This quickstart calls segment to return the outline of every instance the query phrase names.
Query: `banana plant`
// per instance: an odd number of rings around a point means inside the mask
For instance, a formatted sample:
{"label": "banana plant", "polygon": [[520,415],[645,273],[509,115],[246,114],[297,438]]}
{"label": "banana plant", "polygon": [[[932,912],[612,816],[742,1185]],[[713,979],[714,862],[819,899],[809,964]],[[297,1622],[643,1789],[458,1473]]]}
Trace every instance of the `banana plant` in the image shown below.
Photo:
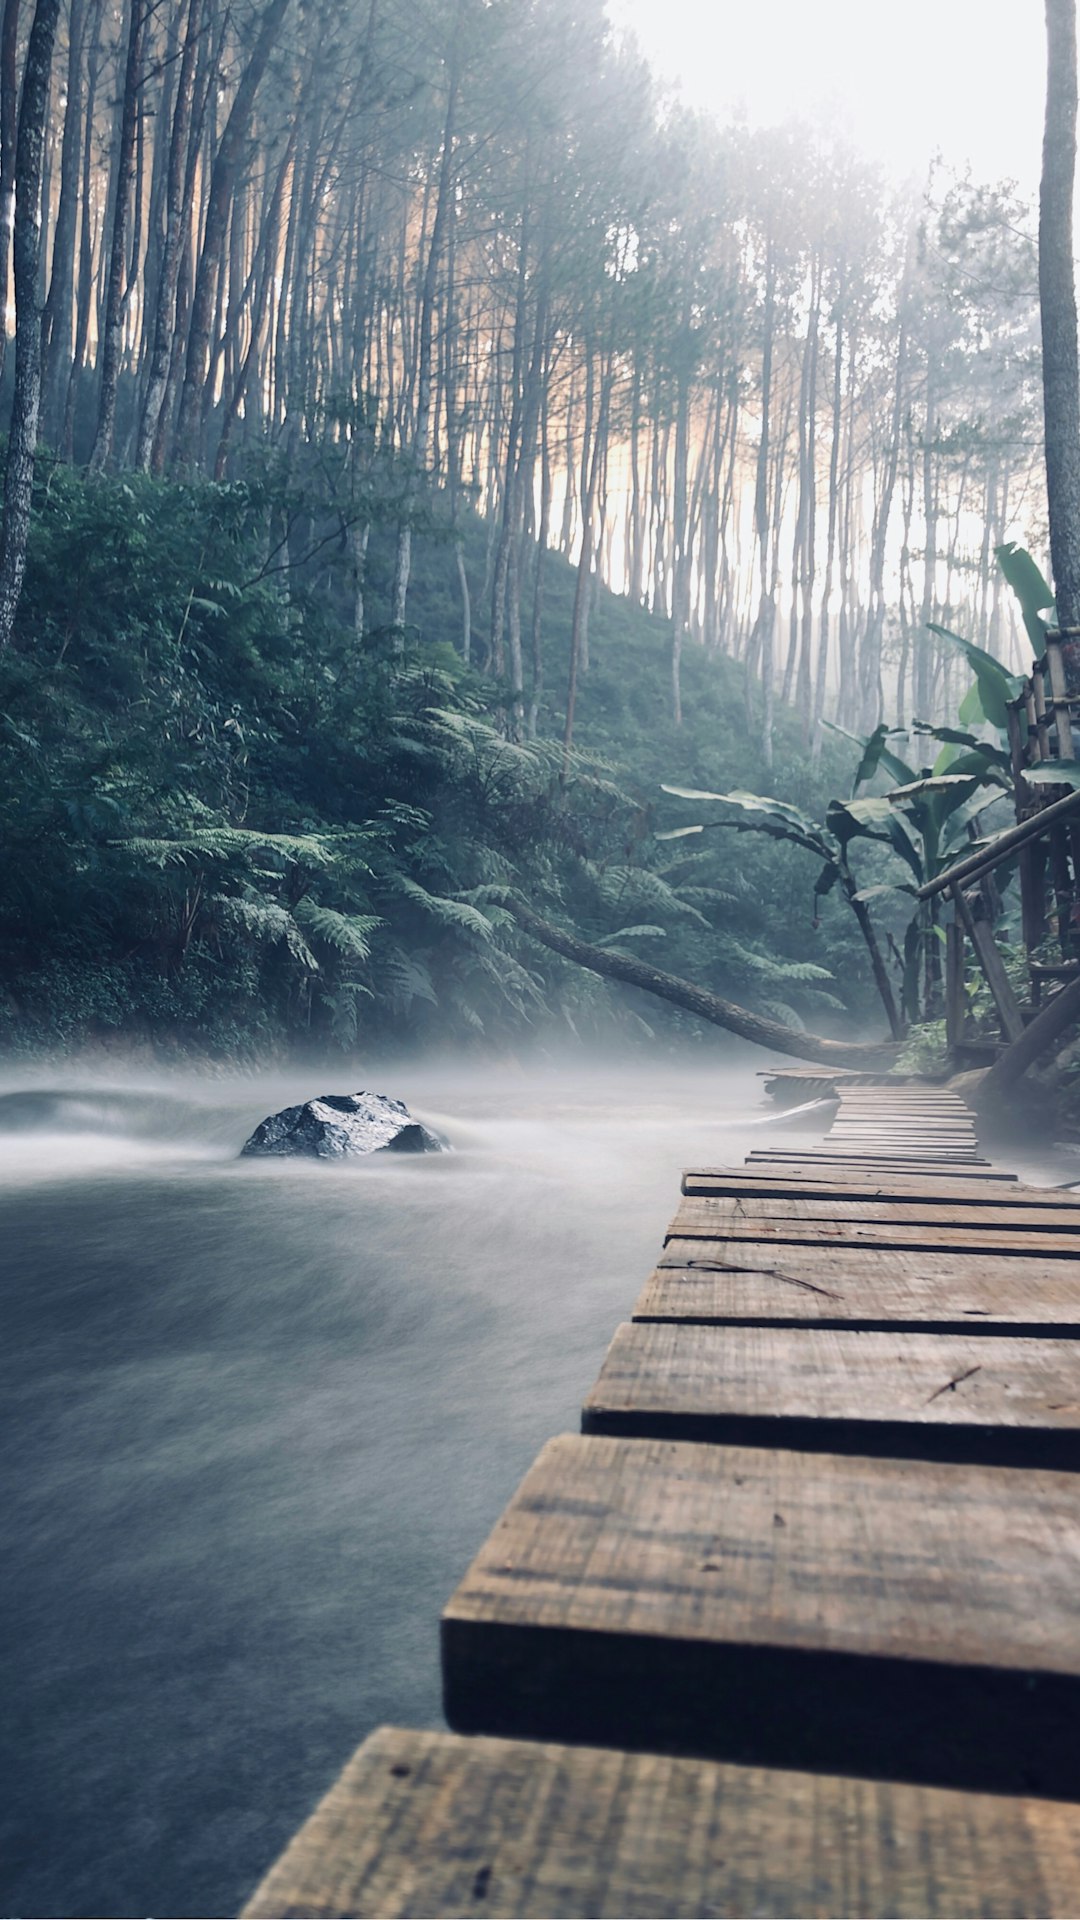
{"label": "banana plant", "polygon": [[792,805],[773,797],[738,791],[723,794],[662,784],[662,791],[684,800],[734,806],[743,817],[728,816],[658,833],[659,840],[675,840],[718,829],[761,833],[810,853],[822,863],[814,889],[815,927],[818,903],[837,885],[854,914],[867,949],[875,981],[894,1040],[903,1038],[904,1024],[894,996],[890,975],[869,913],[868,896],[860,890],[848,853],[853,839],[864,837],[887,840],[891,839],[891,818],[887,801],[873,797],[830,802],[824,822],[819,822]]}
{"label": "banana plant", "polygon": [[[902,894],[916,901],[904,936],[902,1001],[908,1021],[920,1018],[920,985],[923,1017],[933,1017],[940,992],[941,971],[937,897],[928,902],[917,901],[918,890],[979,843],[981,815],[1003,793],[1011,791],[1010,758],[1001,742],[987,741],[966,730],[915,722],[910,730],[879,726],[867,740],[854,742],[862,748],[853,781],[853,794],[883,772],[895,783],[881,796],[889,811],[888,841],[909,874],[905,880],[868,890],[867,900]],[[914,765],[888,742],[933,742],[940,748],[930,764]],[[989,662],[1007,680],[997,662]]]}

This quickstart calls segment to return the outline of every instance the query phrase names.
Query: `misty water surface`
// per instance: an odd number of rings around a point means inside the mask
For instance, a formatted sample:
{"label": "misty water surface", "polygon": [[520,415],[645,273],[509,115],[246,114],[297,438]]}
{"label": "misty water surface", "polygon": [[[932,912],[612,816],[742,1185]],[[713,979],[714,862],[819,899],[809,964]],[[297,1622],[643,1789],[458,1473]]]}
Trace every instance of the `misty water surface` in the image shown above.
{"label": "misty water surface", "polygon": [[[552,1433],[573,1428],[607,1342],[652,1265],[685,1162],[739,1159],[756,1136],[743,1123],[764,1112],[753,1066],[724,1069],[710,1048],[708,1065],[653,1070],[329,1072],[237,1083],[76,1081],[61,1108],[44,1089],[14,1115],[1,1097],[21,1083],[0,1081],[0,1116],[22,1124],[0,1134],[0,1203],[5,1261],[2,1422],[5,1753],[0,1910],[8,1914],[218,1914],[233,1911],[358,1742],[380,1721],[438,1725],[437,1618],[442,1605],[536,1452]],[[337,1167],[234,1159],[252,1125],[286,1101],[367,1084],[399,1095],[454,1141],[453,1155]]]}
{"label": "misty water surface", "polygon": [[[233,1912],[362,1737],[381,1721],[439,1725],[437,1615],[542,1442],[577,1425],[581,1401],[655,1257],[685,1163],[733,1162],[765,1140],[813,1143],[816,1133],[748,1125],[765,1112],[752,1063],[733,1069],[704,1047],[697,1063],[625,1070],[340,1070],[232,1083],[77,1081],[59,1108],[45,1086],[14,1115],[0,1079],[0,1155],[4,1322],[0,1449],[2,1473],[4,1788],[0,1814],[0,1913],[209,1915]],[[236,1161],[237,1148],[263,1114],[294,1099],[366,1085],[398,1094],[454,1142],[453,1155],[350,1165]],[[1077,1177],[1068,1165],[1047,1165],[1045,1179]]]}

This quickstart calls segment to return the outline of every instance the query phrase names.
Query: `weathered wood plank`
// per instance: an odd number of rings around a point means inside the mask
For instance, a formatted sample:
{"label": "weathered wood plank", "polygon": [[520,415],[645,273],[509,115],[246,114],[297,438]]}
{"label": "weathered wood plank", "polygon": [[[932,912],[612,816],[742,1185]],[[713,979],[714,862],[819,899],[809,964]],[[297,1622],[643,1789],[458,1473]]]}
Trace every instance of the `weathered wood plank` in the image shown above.
{"label": "weathered wood plank", "polygon": [[513,1734],[980,1789],[1080,1796],[1080,1583],[1077,1579],[1077,1481],[1074,1475],[592,1436],[562,1436],[546,1446],[451,1600],[442,1619],[444,1696],[448,1721],[457,1731]]}
{"label": "weathered wood plank", "polygon": [[582,1412],[582,1431],[922,1460],[978,1461],[990,1465],[1080,1468],[1080,1354],[1071,1342],[1013,1338],[982,1339],[970,1329],[963,1335],[653,1324],[619,1326]]}
{"label": "weathered wood plank", "polygon": [[767,1220],[778,1226],[786,1221],[865,1222],[889,1224],[974,1226],[981,1233],[1002,1229],[1013,1234],[1050,1231],[1080,1234],[1080,1211],[1076,1207],[1030,1206],[1018,1209],[997,1201],[980,1204],[954,1197],[951,1187],[947,1192],[920,1200],[889,1197],[809,1196],[757,1196],[749,1193],[688,1195],[689,1206],[708,1208],[708,1217],[725,1223]]}
{"label": "weathered wood plank", "polygon": [[[928,1170],[947,1173],[951,1170],[946,1156],[930,1154],[900,1153],[872,1156],[849,1147],[823,1147],[814,1152],[813,1159],[823,1164],[837,1162],[866,1165],[872,1158],[874,1165],[885,1164],[912,1171]],[[747,1157],[748,1164],[764,1161],[801,1161],[809,1157],[806,1151],[799,1152],[773,1149],[752,1151]],[[963,1178],[971,1177],[970,1166],[985,1168],[987,1177],[1004,1177],[999,1170],[977,1155],[975,1161],[964,1164]]]}
{"label": "weathered wood plank", "polygon": [[743,1248],[728,1248],[733,1265],[659,1266],[647,1281],[633,1308],[633,1320],[727,1325],[844,1326],[865,1330],[967,1332],[976,1327],[981,1335],[1015,1334],[1067,1340],[1080,1338],[1080,1281],[1070,1263],[1013,1260],[974,1261],[956,1256],[847,1252],[839,1256],[828,1250],[818,1259],[816,1249],[762,1250],[762,1265],[742,1265]]}
{"label": "weathered wood plank", "polygon": [[710,1201],[686,1201],[668,1227],[664,1242],[697,1238],[723,1242],[748,1241],[772,1245],[792,1244],[841,1245],[936,1251],[970,1251],[975,1258],[990,1253],[1069,1259],[1080,1258],[1080,1232],[1049,1230],[1026,1231],[971,1223],[956,1226],[852,1221],[770,1220],[723,1218],[710,1211]]}
{"label": "weathered wood plank", "polygon": [[786,1920],[811,1914],[896,1916],[896,1920],[975,1920],[975,1916],[1072,1916],[1080,1883],[1080,1822],[1071,1804],[722,1765],[665,1756],[381,1728],[367,1740],[244,1909],[244,1920],[296,1920],[300,1916],[396,1920],[482,1912],[526,1920],[565,1920],[748,1914]]}
{"label": "weathered wood plank", "polygon": [[944,1287],[986,1278],[1018,1292],[1044,1284],[1073,1287],[1080,1272],[1072,1261],[989,1251],[974,1257],[969,1249],[945,1250],[869,1247],[846,1241],[826,1245],[817,1240],[786,1245],[741,1239],[705,1239],[689,1237],[669,1240],[656,1263],[661,1270],[785,1272],[804,1277],[830,1288],[855,1287],[856,1279],[876,1275],[885,1278],[913,1276]]}
{"label": "weathered wood plank", "polygon": [[[795,1176],[750,1169],[705,1169],[687,1169],[682,1176],[681,1192],[688,1197],[755,1196],[761,1198],[859,1199],[888,1199],[900,1204],[926,1201],[944,1190],[922,1178],[915,1179],[874,1172],[842,1174],[819,1169]],[[1009,1210],[1035,1208],[1050,1208],[1058,1214],[1080,1216],[1080,1196],[1053,1188],[986,1183],[957,1177],[946,1189],[950,1197],[967,1204]]]}
{"label": "weathered wood plank", "polygon": [[[799,1151],[754,1151],[745,1159],[744,1170],[749,1174],[765,1171],[784,1171],[804,1177],[830,1178],[836,1175],[860,1177],[869,1174],[876,1178],[893,1171],[876,1161],[871,1164],[859,1156],[831,1154],[824,1151],[812,1154],[806,1149]],[[906,1164],[895,1170],[899,1178],[907,1180],[929,1178],[938,1179],[954,1177],[965,1181],[989,1181],[1000,1184],[1018,1184],[1016,1174],[981,1162],[973,1168],[966,1166],[960,1176],[953,1175],[947,1167],[932,1165],[913,1172]]]}

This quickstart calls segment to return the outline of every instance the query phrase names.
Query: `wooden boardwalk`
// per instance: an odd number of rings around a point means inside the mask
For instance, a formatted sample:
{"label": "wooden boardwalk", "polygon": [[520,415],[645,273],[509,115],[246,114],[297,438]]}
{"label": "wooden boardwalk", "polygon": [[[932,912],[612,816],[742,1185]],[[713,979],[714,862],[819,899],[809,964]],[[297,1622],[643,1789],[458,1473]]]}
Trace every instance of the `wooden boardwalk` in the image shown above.
{"label": "wooden boardwalk", "polygon": [[970,1112],[947,1091],[843,1077],[835,1122],[821,1150],[756,1150],[741,1169],[690,1169],[654,1271],[615,1336],[582,1412],[582,1430],[546,1446],[447,1605],[441,1626],[447,1734],[383,1728],[366,1743],[248,1904],[246,1915],[1076,1914],[1080,1899],[1080,1195],[1028,1187],[981,1157]]}

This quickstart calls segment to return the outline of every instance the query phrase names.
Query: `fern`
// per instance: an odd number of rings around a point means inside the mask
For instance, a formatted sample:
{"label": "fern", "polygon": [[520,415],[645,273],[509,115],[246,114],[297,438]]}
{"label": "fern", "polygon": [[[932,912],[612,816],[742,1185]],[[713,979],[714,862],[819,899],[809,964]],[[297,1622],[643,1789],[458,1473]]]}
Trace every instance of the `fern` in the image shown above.
{"label": "fern", "polygon": [[431,894],[420,883],[399,874],[395,882],[395,891],[421,907],[442,926],[471,932],[488,941],[493,937],[492,925],[485,915],[466,901]]}
{"label": "fern", "polygon": [[371,915],[346,915],[304,898],[295,909],[295,917],[308,934],[330,947],[345,958],[367,961],[371,953],[370,934],[386,924],[382,917]]}
{"label": "fern", "polygon": [[242,828],[220,826],[207,828],[169,838],[138,836],[108,842],[110,846],[133,853],[150,864],[164,867],[169,864],[194,859],[224,862],[259,852],[270,852],[285,861],[325,866],[330,858],[325,836],[312,834],[299,835],[264,833]]}
{"label": "fern", "polygon": [[380,984],[385,986],[385,996],[395,1014],[407,1015],[415,1001],[420,1000],[432,1006],[438,1005],[438,997],[427,963],[416,954],[409,954],[399,947],[394,947],[383,959]]}
{"label": "fern", "polygon": [[223,921],[241,930],[250,938],[269,944],[284,943],[292,957],[309,972],[319,972],[319,965],[294,918],[283,906],[257,898],[215,895],[211,897]]}

